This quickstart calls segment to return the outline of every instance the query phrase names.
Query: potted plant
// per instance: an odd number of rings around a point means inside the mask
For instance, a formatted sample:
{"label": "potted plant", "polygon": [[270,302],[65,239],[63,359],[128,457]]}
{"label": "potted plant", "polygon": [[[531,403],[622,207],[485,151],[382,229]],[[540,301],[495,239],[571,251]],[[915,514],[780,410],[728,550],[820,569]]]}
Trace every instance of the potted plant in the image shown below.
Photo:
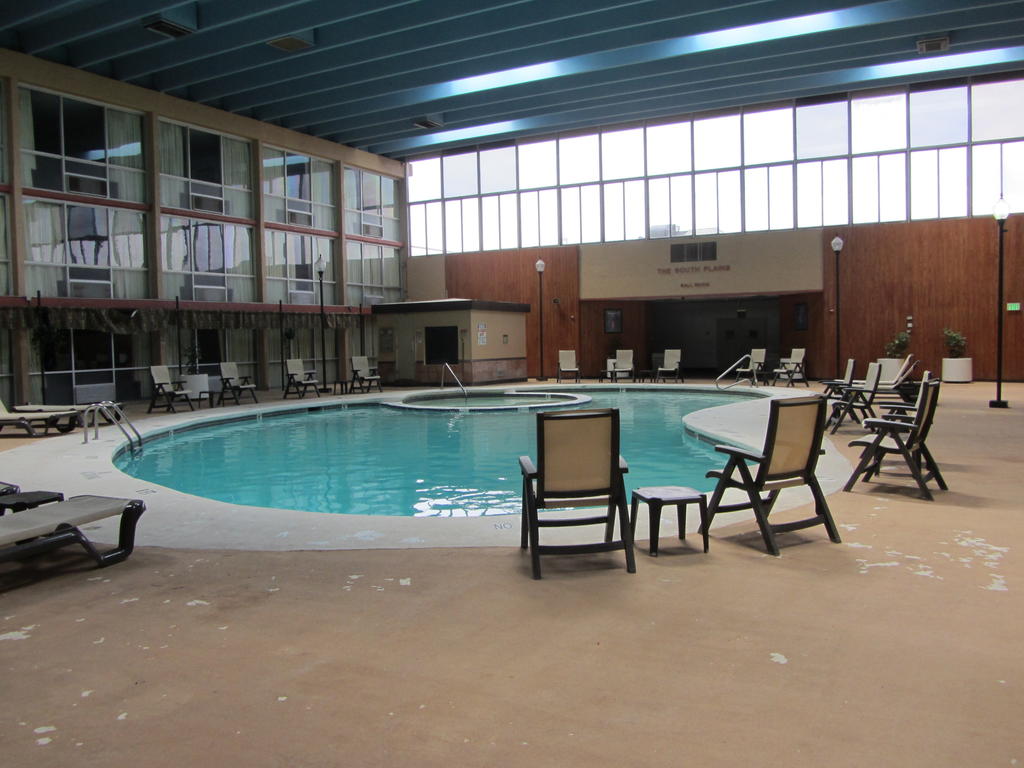
{"label": "potted plant", "polygon": [[198,345],[192,345],[185,350],[184,357],[184,365],[185,375],[182,377],[184,380],[183,388],[190,391],[197,397],[201,392],[209,392],[209,379],[208,374],[200,373],[200,351]]}
{"label": "potted plant", "polygon": [[910,342],[910,335],[908,331],[900,331],[884,345],[885,356],[877,360],[881,365],[881,380],[886,381],[893,379],[899,371],[906,355]]}
{"label": "potted plant", "polygon": [[966,337],[958,331],[948,328],[943,328],[943,342],[948,355],[942,359],[942,382],[967,383],[972,382],[973,374],[972,358],[965,356],[967,343]]}

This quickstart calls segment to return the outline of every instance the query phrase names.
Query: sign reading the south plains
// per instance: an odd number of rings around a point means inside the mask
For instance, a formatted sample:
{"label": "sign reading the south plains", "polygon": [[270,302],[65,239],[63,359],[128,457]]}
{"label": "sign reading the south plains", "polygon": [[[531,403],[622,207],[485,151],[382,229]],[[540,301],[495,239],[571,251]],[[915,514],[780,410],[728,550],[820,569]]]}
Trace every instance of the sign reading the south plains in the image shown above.
{"label": "sign reading the south plains", "polygon": [[[675,298],[689,296],[706,296],[821,291],[823,286],[822,263],[822,236],[819,229],[667,240],[639,241],[581,246],[581,299],[636,298]],[[673,245],[711,243],[717,246],[713,249],[701,249],[701,261],[672,261]],[[681,258],[682,249],[676,247],[676,259]]]}

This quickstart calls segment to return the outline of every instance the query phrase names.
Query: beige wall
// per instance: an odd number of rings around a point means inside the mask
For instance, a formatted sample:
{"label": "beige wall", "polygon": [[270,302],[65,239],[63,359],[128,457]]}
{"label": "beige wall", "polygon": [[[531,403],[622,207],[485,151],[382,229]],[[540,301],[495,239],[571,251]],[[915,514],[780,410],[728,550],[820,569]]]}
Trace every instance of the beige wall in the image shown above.
{"label": "beige wall", "polygon": [[467,359],[474,360],[521,358],[526,356],[526,314],[519,312],[508,312],[476,310],[470,312],[470,342],[467,346]]}
{"label": "beige wall", "polygon": [[[406,259],[406,285],[408,301],[422,301],[443,299],[448,298],[446,291],[446,257],[442,255],[430,255]],[[477,298],[471,296],[459,298]]]}
{"label": "beige wall", "polygon": [[400,162],[273,125],[128,84],[5,49],[0,49],[0,76],[12,78],[16,84],[30,85],[142,112],[153,112],[162,117],[287,148],[356,166],[375,172],[404,178],[404,165]]}
{"label": "beige wall", "polygon": [[[466,361],[496,359],[523,358],[526,354],[526,313],[477,310],[453,310],[433,312],[412,312],[405,314],[383,314],[376,317],[378,329],[390,328],[394,330],[394,353],[380,352],[378,360],[386,362],[396,362],[403,366],[411,362],[424,363],[424,328],[431,326],[458,326],[460,336],[460,356]],[[409,352],[414,350],[414,360],[409,360]],[[482,343],[481,333],[485,335],[486,343]],[[503,342],[507,334],[508,344]]]}
{"label": "beige wall", "polygon": [[782,232],[738,234],[714,238],[698,238],[700,242],[717,239],[717,262],[670,262],[671,243],[694,240],[664,240],[585,245],[580,247],[580,297],[585,300],[635,298],[652,298],[806,292],[822,290],[821,231],[815,229]]}

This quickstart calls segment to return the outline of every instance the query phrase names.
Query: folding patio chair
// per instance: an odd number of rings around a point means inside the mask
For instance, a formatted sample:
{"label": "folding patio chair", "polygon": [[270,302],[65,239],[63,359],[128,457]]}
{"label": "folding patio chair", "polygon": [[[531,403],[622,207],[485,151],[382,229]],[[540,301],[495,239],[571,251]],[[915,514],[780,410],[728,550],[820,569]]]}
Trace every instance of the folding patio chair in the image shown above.
{"label": "folding patio chair", "polygon": [[735,369],[736,377],[737,382],[744,378],[749,378],[754,385],[757,386],[759,376],[762,375],[766,356],[766,349],[752,349],[749,358],[747,367],[740,367]]}
{"label": "folding patio chair", "polygon": [[[530,549],[533,578],[541,579],[540,555],[552,554],[588,554],[622,549],[625,555],[627,572],[635,572],[632,534],[626,508],[626,496],[623,475],[629,469],[619,453],[619,412],[615,409],[539,412],[537,416],[537,464],[528,456],[520,456],[519,461],[523,482],[521,547]],[[601,524],[604,528],[603,542],[540,545],[539,530],[544,527],[587,526]],[[605,514],[580,517],[565,514],[564,509],[606,507]],[[540,517],[541,510],[562,510],[558,517]],[[616,512],[618,513],[621,538],[613,541]]]}
{"label": "folding patio chair", "polygon": [[874,400],[877,392],[880,372],[880,365],[876,362],[868,364],[867,375],[862,385],[853,385],[840,388],[839,397],[831,401],[831,408],[830,423],[832,423],[832,435],[836,432],[847,416],[857,423],[866,418],[872,418],[876,415],[873,409]]}
{"label": "folding patio chair", "polygon": [[576,350],[559,350],[558,365],[558,369],[556,381],[561,382],[563,375],[568,376],[573,376],[576,382],[580,382],[580,373],[576,358]]}
{"label": "folding patio chair", "polygon": [[[820,454],[826,419],[826,400],[816,394],[809,397],[772,399],[769,404],[770,410],[764,445],[760,453],[728,445],[716,445],[715,449],[729,456],[725,469],[707,472],[707,478],[717,478],[718,482],[708,505],[709,525],[716,513],[752,509],[768,552],[773,555],[779,555],[775,534],[823,524],[831,541],[839,544],[841,540],[820,486],[815,476],[815,469]],[[791,522],[772,524],[768,518],[782,488],[809,486],[815,505],[815,514],[808,518]],[[729,488],[743,491],[749,499],[745,502],[722,504],[722,497]]]}
{"label": "folding patio chair", "polygon": [[312,388],[317,397],[320,397],[319,388],[319,382],[316,378],[315,370],[305,371],[303,359],[286,359],[287,382],[282,398],[287,398],[290,394],[294,394],[300,398],[304,398],[308,390]]}
{"label": "folding patio chair", "polygon": [[797,380],[803,381],[804,385],[810,387],[805,374],[805,348],[793,348],[789,357],[780,358],[779,366],[772,371],[772,385],[774,386],[780,378],[786,379],[788,386],[792,387]]}
{"label": "folding patio chair", "polygon": [[381,378],[376,369],[371,366],[366,356],[354,356],[351,358],[352,370],[352,376],[349,391],[353,393],[358,386],[362,392],[369,392],[375,384],[382,393],[381,382]]}
{"label": "folding patio chair", "polygon": [[681,363],[681,349],[665,349],[662,364],[656,369],[654,378],[655,382],[672,378],[679,382],[683,382]]}
{"label": "folding patio chair", "polygon": [[259,402],[255,393],[256,385],[250,381],[250,376],[239,376],[237,364],[233,362],[221,362],[220,366],[221,376],[221,390],[218,400],[218,405],[223,403],[225,396],[229,396],[233,398],[236,404],[240,404],[240,394],[247,393],[253,398],[254,402]]}

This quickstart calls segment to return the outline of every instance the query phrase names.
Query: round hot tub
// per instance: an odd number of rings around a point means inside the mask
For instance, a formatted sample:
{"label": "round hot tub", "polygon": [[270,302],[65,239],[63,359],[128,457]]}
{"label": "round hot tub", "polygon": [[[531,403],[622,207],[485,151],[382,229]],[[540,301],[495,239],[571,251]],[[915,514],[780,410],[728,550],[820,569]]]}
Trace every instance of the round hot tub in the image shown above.
{"label": "round hot tub", "polygon": [[451,411],[490,411],[538,409],[581,405],[591,402],[591,397],[579,394],[550,392],[517,391],[513,389],[504,391],[492,390],[472,390],[464,392],[460,390],[447,390],[409,395],[400,402],[394,403],[384,403],[387,407],[414,410]]}

